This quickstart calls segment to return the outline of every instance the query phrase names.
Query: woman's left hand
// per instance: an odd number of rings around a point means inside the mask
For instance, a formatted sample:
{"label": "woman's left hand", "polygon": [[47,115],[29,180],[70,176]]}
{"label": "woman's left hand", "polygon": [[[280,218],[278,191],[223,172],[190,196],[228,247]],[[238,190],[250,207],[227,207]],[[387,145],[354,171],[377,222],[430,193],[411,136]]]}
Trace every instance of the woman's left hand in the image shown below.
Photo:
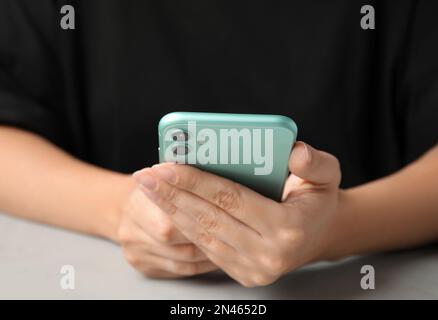
{"label": "woman's left hand", "polygon": [[319,151],[301,142],[296,142],[289,161],[290,175],[286,183],[283,200],[280,204],[230,180],[202,171],[191,166],[166,163],[141,170],[134,175],[142,187],[143,192],[158,206],[169,215],[176,226],[186,237],[200,248],[212,262],[241,284],[248,287],[268,285],[272,283],[284,274],[305,264],[320,258],[325,251],[338,205],[340,174],[339,163],[335,157],[325,152]]}

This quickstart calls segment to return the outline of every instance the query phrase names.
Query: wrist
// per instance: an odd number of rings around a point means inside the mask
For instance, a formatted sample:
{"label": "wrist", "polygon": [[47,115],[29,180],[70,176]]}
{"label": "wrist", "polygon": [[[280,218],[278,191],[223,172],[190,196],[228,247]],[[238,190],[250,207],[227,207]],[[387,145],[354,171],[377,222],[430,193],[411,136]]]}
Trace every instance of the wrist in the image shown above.
{"label": "wrist", "polygon": [[101,211],[104,213],[103,222],[100,226],[98,233],[103,237],[117,243],[119,242],[118,235],[118,231],[122,215],[127,202],[129,201],[129,197],[135,186],[135,182],[130,175],[123,174],[117,174],[111,181],[107,181],[111,189],[106,196],[107,200],[104,200],[104,207]]}
{"label": "wrist", "polygon": [[349,255],[350,251],[348,248],[350,242],[347,233],[350,227],[346,226],[345,225],[344,217],[351,211],[351,196],[348,190],[338,189],[338,205],[333,215],[323,238],[322,244],[319,255],[314,260],[314,262],[319,261],[334,261],[339,260]]}

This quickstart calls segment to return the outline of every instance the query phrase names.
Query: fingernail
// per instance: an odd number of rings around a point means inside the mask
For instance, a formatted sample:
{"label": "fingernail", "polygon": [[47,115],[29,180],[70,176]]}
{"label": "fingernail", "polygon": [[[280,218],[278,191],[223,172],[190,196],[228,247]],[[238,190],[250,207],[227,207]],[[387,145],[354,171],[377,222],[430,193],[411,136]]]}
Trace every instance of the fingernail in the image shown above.
{"label": "fingernail", "polygon": [[305,143],[303,143],[305,150],[305,155],[307,164],[308,163],[310,163],[312,159],[312,155],[308,145]]}
{"label": "fingernail", "polygon": [[152,176],[150,174],[144,173],[135,172],[133,175],[141,185],[142,185],[147,189],[151,191],[154,191],[156,187],[157,183],[156,184],[156,179]]}
{"label": "fingernail", "polygon": [[156,165],[152,167],[152,170],[160,177],[166,181],[172,184],[174,184],[176,181],[176,176],[174,171],[167,166],[163,165]]}

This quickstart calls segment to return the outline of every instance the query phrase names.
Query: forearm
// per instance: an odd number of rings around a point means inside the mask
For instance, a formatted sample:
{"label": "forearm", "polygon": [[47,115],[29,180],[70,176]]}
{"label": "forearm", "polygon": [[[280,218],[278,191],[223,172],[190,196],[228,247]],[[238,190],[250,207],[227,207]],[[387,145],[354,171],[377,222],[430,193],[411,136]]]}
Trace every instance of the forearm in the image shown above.
{"label": "forearm", "polygon": [[132,183],[130,177],[96,167],[78,160],[63,151],[39,136],[22,130],[0,126],[0,148],[1,152],[0,163],[0,210],[22,217],[99,236],[105,237],[115,240],[115,235],[119,212],[119,206],[128,189]]}
{"label": "forearm", "polygon": [[419,159],[402,170],[388,177],[354,188],[340,192],[339,207],[333,226],[324,258],[333,259],[344,257],[349,255],[398,249],[421,245],[438,239],[438,147],[435,147]]}

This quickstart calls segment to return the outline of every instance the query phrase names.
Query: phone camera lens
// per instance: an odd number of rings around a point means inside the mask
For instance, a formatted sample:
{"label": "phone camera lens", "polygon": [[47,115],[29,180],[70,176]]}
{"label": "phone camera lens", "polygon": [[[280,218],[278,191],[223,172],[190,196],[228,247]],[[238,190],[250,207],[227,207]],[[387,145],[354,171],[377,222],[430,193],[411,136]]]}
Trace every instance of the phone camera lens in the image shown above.
{"label": "phone camera lens", "polygon": [[173,141],[187,141],[188,139],[188,133],[182,130],[178,130],[174,132],[173,132],[171,137]]}
{"label": "phone camera lens", "polygon": [[188,154],[189,152],[189,147],[186,145],[180,145],[182,146],[177,146],[173,148],[173,153],[175,156],[184,155]]}

